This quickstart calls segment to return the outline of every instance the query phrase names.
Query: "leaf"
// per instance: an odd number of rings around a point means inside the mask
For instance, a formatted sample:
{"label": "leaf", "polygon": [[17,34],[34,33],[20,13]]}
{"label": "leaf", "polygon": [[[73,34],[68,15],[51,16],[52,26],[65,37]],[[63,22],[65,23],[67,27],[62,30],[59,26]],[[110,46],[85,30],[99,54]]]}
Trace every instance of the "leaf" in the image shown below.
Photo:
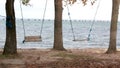
{"label": "leaf", "polygon": [[27,6],[28,5],[29,5],[30,0],[22,0],[22,4]]}

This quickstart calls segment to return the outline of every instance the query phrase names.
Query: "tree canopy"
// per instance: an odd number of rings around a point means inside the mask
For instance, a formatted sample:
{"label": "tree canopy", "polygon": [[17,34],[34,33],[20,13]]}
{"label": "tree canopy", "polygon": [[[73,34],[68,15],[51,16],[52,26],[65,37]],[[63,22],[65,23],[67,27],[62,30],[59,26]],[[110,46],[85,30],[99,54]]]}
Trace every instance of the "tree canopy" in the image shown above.
{"label": "tree canopy", "polygon": [[[95,2],[96,1],[98,0],[62,0],[68,4],[70,4],[70,5],[75,3],[76,2],[82,1],[82,2],[84,6],[87,5],[88,2],[90,2],[92,6]],[[29,5],[30,0],[21,0],[23,5],[27,5],[25,6]]]}
{"label": "tree canopy", "polygon": [[87,5],[88,2],[90,2],[92,6],[94,4],[96,0],[63,0],[69,3],[67,4],[74,4],[76,2],[83,1],[81,2],[85,5],[83,6]]}

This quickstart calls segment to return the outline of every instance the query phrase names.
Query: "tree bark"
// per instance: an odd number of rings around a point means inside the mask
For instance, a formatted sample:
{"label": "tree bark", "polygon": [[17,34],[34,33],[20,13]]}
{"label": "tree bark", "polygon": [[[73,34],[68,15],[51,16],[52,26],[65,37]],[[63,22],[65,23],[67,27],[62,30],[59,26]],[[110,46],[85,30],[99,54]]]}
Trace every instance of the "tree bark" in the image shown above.
{"label": "tree bark", "polygon": [[[3,55],[7,55],[11,54],[9,55],[17,54],[17,47],[16,44],[17,46],[16,35],[16,27],[15,18],[14,5],[14,0],[6,0],[6,39],[4,48]],[[7,24],[9,19],[10,23],[8,24]]]}
{"label": "tree bark", "polygon": [[53,49],[58,50],[65,50],[63,46],[63,40],[62,36],[63,38],[62,33],[62,0],[54,0],[55,5],[54,3],[55,9],[55,13],[54,26],[54,44]]}
{"label": "tree bark", "polygon": [[118,50],[116,48],[116,43],[117,29],[117,24],[118,20],[119,6],[119,0],[112,0],[113,5],[112,8],[112,14],[111,21],[110,34],[110,38],[109,47],[106,53],[114,53]]}

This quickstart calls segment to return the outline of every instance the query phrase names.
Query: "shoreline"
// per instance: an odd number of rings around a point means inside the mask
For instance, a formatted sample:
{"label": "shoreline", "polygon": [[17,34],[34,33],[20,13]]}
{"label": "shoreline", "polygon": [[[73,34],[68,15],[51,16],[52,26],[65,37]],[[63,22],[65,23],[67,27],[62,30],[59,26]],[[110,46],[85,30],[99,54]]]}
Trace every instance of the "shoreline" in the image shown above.
{"label": "shoreline", "polygon": [[[65,50],[70,51],[87,51],[85,52],[91,51],[89,52],[94,51],[106,51],[108,49],[106,48],[70,48]],[[44,48],[46,49],[40,48],[18,48],[17,51],[24,50],[33,50],[38,51],[36,50],[43,51],[55,51],[51,48]],[[3,48],[0,48],[0,51],[3,51]],[[119,48],[118,50],[120,50]],[[56,51],[57,51],[57,50],[56,49]]]}

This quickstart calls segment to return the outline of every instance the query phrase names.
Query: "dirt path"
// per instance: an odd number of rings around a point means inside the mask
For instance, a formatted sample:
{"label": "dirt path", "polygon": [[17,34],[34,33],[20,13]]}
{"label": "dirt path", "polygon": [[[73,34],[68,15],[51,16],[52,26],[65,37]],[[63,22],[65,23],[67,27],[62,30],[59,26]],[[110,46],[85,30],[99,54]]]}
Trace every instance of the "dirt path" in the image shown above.
{"label": "dirt path", "polygon": [[0,49],[0,68],[120,68],[120,52],[118,52],[115,54],[105,54],[106,49],[94,48],[88,48],[86,49],[68,49],[68,51],[58,51],[47,49],[18,49],[18,55],[13,57],[14,56],[3,56],[2,53],[2,49]]}

